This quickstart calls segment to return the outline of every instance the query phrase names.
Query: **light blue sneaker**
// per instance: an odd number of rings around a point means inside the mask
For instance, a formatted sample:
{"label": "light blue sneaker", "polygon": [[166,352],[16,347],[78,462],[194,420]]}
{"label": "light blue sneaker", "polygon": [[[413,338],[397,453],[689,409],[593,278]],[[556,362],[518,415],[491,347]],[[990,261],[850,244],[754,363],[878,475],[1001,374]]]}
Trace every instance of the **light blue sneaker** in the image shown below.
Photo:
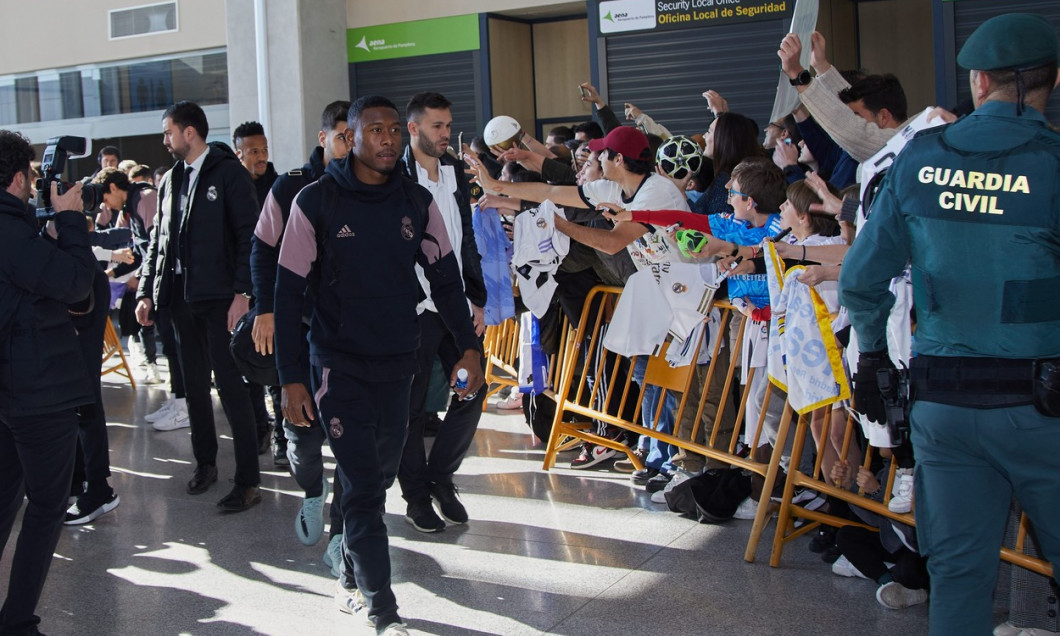
{"label": "light blue sneaker", "polygon": [[343,564],[342,549],[343,535],[339,534],[332,537],[323,556],[323,563],[328,566],[333,577],[337,578],[341,576],[342,562]]}
{"label": "light blue sneaker", "polygon": [[302,506],[295,520],[295,531],[298,538],[304,545],[309,546],[316,545],[322,536],[324,527],[324,507],[330,493],[330,486],[326,478],[323,481],[323,493],[318,497],[308,497],[304,498]]}

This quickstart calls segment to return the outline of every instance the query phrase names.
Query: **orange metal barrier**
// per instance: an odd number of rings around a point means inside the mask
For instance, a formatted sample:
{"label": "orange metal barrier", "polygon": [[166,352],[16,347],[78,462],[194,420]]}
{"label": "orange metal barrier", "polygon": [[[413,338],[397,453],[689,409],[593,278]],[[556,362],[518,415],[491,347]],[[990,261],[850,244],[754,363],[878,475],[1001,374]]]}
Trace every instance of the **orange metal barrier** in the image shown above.
{"label": "orange metal barrier", "polygon": [[[729,303],[719,302],[714,305],[721,310],[720,336],[716,341],[705,374],[694,364],[674,369],[665,360],[665,351],[648,359],[644,385],[652,384],[663,388],[659,409],[647,418],[652,426],[644,426],[639,416],[643,387],[638,391],[632,381],[632,369],[635,359],[625,358],[603,348],[602,341],[622,288],[598,286],[591,290],[584,304],[579,324],[569,333],[562,351],[560,380],[556,391],[557,411],[543,466],[547,470],[553,466],[562,441],[568,439],[587,441],[624,453],[638,470],[644,466],[626,445],[593,432],[589,423],[571,420],[576,416],[649,436],[724,465],[736,466],[762,475],[765,479],[764,493],[772,492],[779,469],[780,454],[776,452],[769,463],[761,463],[736,454],[739,432],[746,413],[746,390],[734,416],[726,416],[738,363],[738,357],[727,355],[727,335],[735,311]],[[772,505],[768,496],[762,496],[749,539],[745,559],[753,561],[758,542],[770,516]],[[658,430],[663,398],[668,392],[680,396],[672,434]],[[780,438],[785,439],[792,416],[789,408],[780,422]],[[753,449],[757,444],[767,408],[763,408],[755,429]],[[685,425],[686,410],[695,409],[691,426]],[[709,405],[715,412],[714,417],[703,417]],[[724,384],[718,389],[719,375],[724,374]],[[742,322],[734,340],[742,338]],[[728,365],[718,363],[728,357]]]}
{"label": "orange metal barrier", "polygon": [[[798,467],[806,444],[806,437],[809,426],[809,416],[804,416],[799,419],[794,435],[789,472],[782,499],[770,563],[774,568],[779,566],[786,543],[813,530],[821,524],[837,527],[862,524],[817,511],[811,511],[792,503],[795,487],[805,487],[844,501],[882,516],[909,525],[916,525],[913,514],[899,514],[890,511],[887,505],[893,491],[897,463],[892,462],[886,483],[882,485],[885,495],[882,503],[865,496],[861,491],[855,492],[826,483],[822,474],[822,463],[823,453],[819,453],[812,474],[808,475],[800,471]],[[1001,559],[1046,576],[1052,576],[1053,566],[1047,561],[1023,553],[1029,525],[1029,521],[1024,513],[1021,519],[1017,540],[1015,546],[1001,548]],[[840,458],[847,459],[857,422],[853,417],[847,416]],[[862,465],[868,467],[872,460],[873,447],[868,447]],[[828,440],[830,418],[826,418],[821,440]],[[797,517],[811,521],[796,530],[793,524]],[[783,448],[784,436],[778,436],[777,449]]]}
{"label": "orange metal barrier", "polygon": [[488,408],[488,398],[501,390],[504,386],[519,387],[517,363],[520,351],[519,332],[519,322],[514,319],[507,319],[499,325],[487,326],[484,337],[484,350],[486,365],[484,372],[487,390],[487,400],[483,400],[483,412]]}
{"label": "orange metal barrier", "polygon": [[[128,379],[132,388],[136,390],[136,382],[122,348],[120,340],[111,322],[108,318],[104,334],[104,344],[101,365],[101,376],[110,373],[115,373]],[[108,367],[108,360],[117,355],[119,359],[113,362]]]}
{"label": "orange metal barrier", "polygon": [[[557,401],[557,411],[543,466],[546,471],[555,465],[557,453],[583,440],[623,452],[638,469],[644,466],[625,444],[595,433],[591,420],[649,436],[720,463],[742,468],[764,476],[765,483],[745,553],[745,561],[754,561],[759,539],[777,504],[770,502],[788,437],[794,427],[793,447],[769,564],[779,567],[785,543],[816,529],[821,523],[837,527],[862,524],[792,504],[795,488],[803,486],[906,524],[915,525],[912,514],[895,514],[888,509],[897,466],[892,462],[882,503],[852,491],[830,485],[822,477],[823,452],[819,454],[810,476],[798,470],[812,413],[798,417],[786,402],[769,462],[764,464],[735,454],[738,437],[746,415],[749,391],[744,391],[733,420],[725,415],[740,361],[722,349],[735,311],[727,302],[719,301],[714,306],[721,310],[720,336],[716,341],[705,373],[694,364],[672,370],[665,360],[665,351],[649,358],[644,382],[680,396],[672,434],[657,430],[662,406],[647,418],[653,425],[643,426],[639,411],[644,388],[631,390],[633,361],[603,349],[602,341],[622,288],[597,286],[587,296],[579,324],[565,331],[558,364],[552,366],[556,391],[550,394]],[[1053,570],[1048,562],[1022,553],[1028,524],[1024,514],[1016,545],[1000,550],[1003,560],[1048,576]],[[848,416],[841,440],[840,459],[846,460],[854,443],[856,421]],[[757,448],[772,391],[767,392],[749,447]],[[825,408],[820,440],[829,444],[831,423],[830,408]],[[868,447],[861,465],[870,466],[873,450]],[[796,530],[795,517],[811,521]],[[757,369],[751,368],[746,383],[749,387]],[[741,323],[733,341],[739,341],[744,329]],[[704,417],[709,404],[715,416]],[[696,412],[687,427],[687,413]]]}

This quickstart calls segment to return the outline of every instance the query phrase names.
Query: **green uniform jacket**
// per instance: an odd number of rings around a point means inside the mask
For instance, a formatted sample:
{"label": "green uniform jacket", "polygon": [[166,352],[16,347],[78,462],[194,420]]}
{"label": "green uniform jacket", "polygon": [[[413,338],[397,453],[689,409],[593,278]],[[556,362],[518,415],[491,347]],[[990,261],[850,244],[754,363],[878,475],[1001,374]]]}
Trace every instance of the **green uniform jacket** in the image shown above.
{"label": "green uniform jacket", "polygon": [[1027,107],[1022,117],[1015,116],[1015,104],[991,101],[952,125],[925,131],[911,141],[893,164],[866,223],[844,260],[840,277],[840,302],[847,308],[863,352],[886,349],[886,324],[894,299],[887,286],[911,262],[917,323],[913,346],[914,353],[937,356],[976,356],[1002,358],[1060,357],[1060,139],[1037,110]]}

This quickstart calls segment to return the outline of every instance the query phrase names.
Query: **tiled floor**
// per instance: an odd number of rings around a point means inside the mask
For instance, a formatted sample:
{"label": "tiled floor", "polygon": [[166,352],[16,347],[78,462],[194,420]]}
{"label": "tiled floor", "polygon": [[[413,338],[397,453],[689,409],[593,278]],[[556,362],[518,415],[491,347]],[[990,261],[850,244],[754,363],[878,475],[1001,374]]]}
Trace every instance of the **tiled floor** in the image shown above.
{"label": "tiled floor", "polygon": [[[668,512],[620,474],[607,471],[541,470],[542,448],[534,443],[520,415],[499,414],[491,409],[483,418],[475,443],[456,480],[473,521],[435,535],[419,534],[403,521],[404,504],[395,486],[386,507],[396,594],[412,633],[450,636],[489,634],[621,635],[626,634],[926,634],[926,606],[891,612],[876,604],[872,582],[835,577],[803,541],[788,547],[782,569],[768,567],[768,546],[760,546],[756,564],[741,559],[751,522],[701,525]],[[42,632],[52,635],[372,634],[360,619],[339,613],[331,601],[334,582],[320,560],[325,546],[305,547],[295,539],[292,522],[302,499],[292,478],[264,457],[264,502],[249,512],[222,517],[213,504],[226,493],[233,466],[230,443],[221,443],[221,482],[204,495],[192,498],[183,488],[192,470],[189,431],[155,433],[141,418],[164,400],[163,391],[105,383],[114,485],[123,500],[116,510],[88,526],[64,529],[39,610]],[[3,587],[7,584],[10,548],[0,566]],[[772,525],[762,543],[772,540]],[[226,428],[218,407],[219,427]]]}

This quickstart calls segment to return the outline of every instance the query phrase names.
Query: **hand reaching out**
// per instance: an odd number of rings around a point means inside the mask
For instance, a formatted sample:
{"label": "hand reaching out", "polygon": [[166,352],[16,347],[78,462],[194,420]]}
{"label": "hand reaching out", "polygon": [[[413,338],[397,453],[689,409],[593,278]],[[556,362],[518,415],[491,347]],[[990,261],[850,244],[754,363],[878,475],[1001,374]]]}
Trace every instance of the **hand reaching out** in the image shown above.
{"label": "hand reaching out", "polygon": [[827,58],[826,51],[826,42],[824,37],[819,31],[814,31],[811,36],[811,51],[810,64],[818,74],[822,74],[831,68],[831,65]]}
{"label": "hand reaching out", "polygon": [[708,101],[708,107],[716,118],[720,113],[728,111],[728,105],[727,100],[714,90],[708,90],[701,95]]}
{"label": "hand reaching out", "polygon": [[838,216],[841,210],[842,200],[831,193],[825,180],[816,173],[811,172],[806,175],[805,182],[823,202],[819,204],[815,203],[809,206],[810,212],[822,212]]}
{"label": "hand reaching out", "polygon": [[604,217],[614,222],[625,221],[632,221],[632,212],[619,206],[616,204],[606,202],[600,204],[597,209],[601,211]]}

